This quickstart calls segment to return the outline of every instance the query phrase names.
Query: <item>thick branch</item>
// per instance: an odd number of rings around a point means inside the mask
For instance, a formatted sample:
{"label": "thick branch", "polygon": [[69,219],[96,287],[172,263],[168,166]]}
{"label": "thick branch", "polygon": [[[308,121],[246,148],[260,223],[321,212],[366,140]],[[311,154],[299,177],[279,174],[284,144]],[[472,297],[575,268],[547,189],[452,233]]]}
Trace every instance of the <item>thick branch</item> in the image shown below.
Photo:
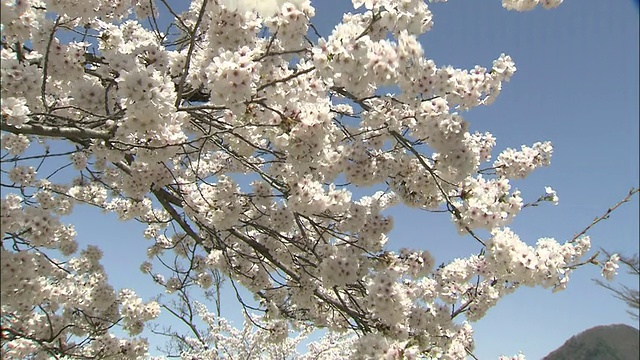
{"label": "thick branch", "polygon": [[108,140],[112,138],[112,135],[108,132],[81,128],[63,127],[56,127],[33,124],[31,125],[21,125],[19,127],[7,124],[4,120],[0,124],[0,129],[14,134],[35,135],[57,138],[78,139],[76,140],[85,139],[101,139]]}

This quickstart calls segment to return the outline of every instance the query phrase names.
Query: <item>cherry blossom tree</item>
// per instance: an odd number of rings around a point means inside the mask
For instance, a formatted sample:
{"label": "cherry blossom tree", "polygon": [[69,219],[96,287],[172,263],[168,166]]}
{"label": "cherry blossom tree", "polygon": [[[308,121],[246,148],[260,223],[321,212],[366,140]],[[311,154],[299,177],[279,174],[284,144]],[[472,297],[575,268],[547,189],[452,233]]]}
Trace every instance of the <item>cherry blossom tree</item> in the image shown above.
{"label": "cherry blossom tree", "polygon": [[[539,142],[491,155],[497,140],[489,133],[470,132],[464,113],[475,107],[490,105],[517,69],[510,56],[500,53],[492,64],[467,70],[438,65],[426,57],[417,36],[432,28],[432,13],[424,0],[352,0],[356,11],[345,15],[330,34],[318,34],[313,24],[314,9],[309,1],[195,0],[180,10],[165,0],[2,0],[2,208],[1,349],[3,359],[148,358],[148,341],[140,336],[147,323],[166,310],[191,327],[191,334],[164,333],[177,342],[178,355],[186,359],[249,358],[428,358],[461,359],[474,352],[472,325],[504,296],[525,285],[564,290],[572,270],[596,260],[588,255],[591,240],[584,232],[564,243],[545,237],[530,247],[506,226],[525,207],[559,200],[551,187],[534,203],[525,204],[521,193],[511,187],[510,180],[524,178],[537,168],[549,165],[553,149],[551,142]],[[132,289],[115,289],[108,281],[98,245],[79,249],[74,226],[63,221],[80,203],[114,213],[123,221],[137,221],[148,225],[142,236],[153,241],[139,268],[177,302],[142,301]],[[388,250],[393,220],[384,210],[400,204],[417,209],[449,213],[453,225],[483,250],[438,267],[427,249]],[[235,289],[245,287],[256,299],[241,299],[247,322],[238,330],[220,316],[218,291],[224,279]],[[502,0],[505,9],[521,11],[558,6],[563,0]],[[327,335],[299,355],[296,348],[313,329],[325,329]],[[211,302],[195,302],[191,295],[200,289]],[[616,266],[614,258],[602,265],[607,277]],[[159,23],[159,13],[174,19],[165,27]],[[354,199],[354,188],[370,193]]]}

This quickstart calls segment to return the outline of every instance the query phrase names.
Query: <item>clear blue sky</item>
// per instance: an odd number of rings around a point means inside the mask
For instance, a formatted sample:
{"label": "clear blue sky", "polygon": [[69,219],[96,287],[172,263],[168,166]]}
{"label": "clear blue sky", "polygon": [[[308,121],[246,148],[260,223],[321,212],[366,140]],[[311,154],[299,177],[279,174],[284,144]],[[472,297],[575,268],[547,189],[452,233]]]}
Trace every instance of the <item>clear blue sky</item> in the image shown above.
{"label": "clear blue sky", "polygon": [[[434,28],[421,38],[426,55],[440,65],[469,68],[477,64],[490,67],[492,60],[504,52],[512,56],[518,69],[512,81],[506,84],[498,100],[489,107],[475,109],[465,115],[474,130],[493,132],[498,142],[496,150],[547,140],[552,141],[555,148],[551,167],[539,170],[527,179],[514,184],[523,191],[525,201],[534,201],[548,184],[558,191],[560,203],[557,207],[550,204],[525,210],[510,226],[530,245],[541,237],[553,237],[565,241],[620,199],[639,182],[638,7],[633,0],[569,0],[555,10],[519,13],[503,10],[499,0],[481,1],[453,1],[431,5],[434,16]],[[504,299],[483,319],[474,325],[477,344],[475,354],[480,359],[494,359],[501,354],[511,355],[523,350],[529,359],[540,359],[573,335],[595,325],[622,323],[638,326],[626,313],[626,307],[590,280],[600,276],[597,268],[592,265],[574,273],[566,291],[554,294],[544,289],[523,289]],[[150,242],[142,238],[140,225],[133,223],[117,223],[114,216],[99,215],[98,211],[82,209],[68,220],[77,224],[78,238],[83,243],[100,243],[105,250],[105,264],[115,287],[138,287],[146,280],[137,269]],[[447,216],[396,208],[393,212],[396,228],[390,235],[392,248],[406,247],[427,248],[433,252],[438,263],[465,256],[479,250],[472,239],[458,236]],[[624,205],[608,220],[600,224],[590,232],[594,246],[629,254],[638,252],[638,196],[632,202]],[[324,36],[328,34],[351,2],[343,0],[312,1],[318,12],[314,21]],[[622,275],[617,279],[632,285],[639,279]],[[142,294],[155,289],[149,286]]]}

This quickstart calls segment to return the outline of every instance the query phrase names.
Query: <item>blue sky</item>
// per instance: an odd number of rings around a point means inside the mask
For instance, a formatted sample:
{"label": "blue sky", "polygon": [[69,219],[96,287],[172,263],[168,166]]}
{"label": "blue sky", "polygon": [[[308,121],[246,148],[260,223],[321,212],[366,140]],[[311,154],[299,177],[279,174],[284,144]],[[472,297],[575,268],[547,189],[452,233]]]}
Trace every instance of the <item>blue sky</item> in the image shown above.
{"label": "blue sky", "polygon": [[[639,182],[638,8],[633,0],[604,1],[600,0],[567,1],[558,8],[550,11],[538,10],[524,13],[508,12],[502,8],[499,0],[483,1],[453,1],[430,5],[434,15],[435,27],[421,38],[426,55],[440,65],[469,68],[477,64],[488,67],[503,52],[512,56],[518,69],[511,82],[506,84],[498,100],[489,107],[474,109],[464,115],[473,130],[493,132],[498,142],[494,156],[501,149],[547,140],[552,141],[555,148],[551,166],[538,171],[525,180],[514,182],[514,186],[522,190],[526,201],[534,201],[548,185],[557,190],[560,200],[558,207],[550,204],[524,210],[510,226],[531,245],[540,237],[553,237],[563,241],[569,239],[622,197]],[[566,291],[554,294],[544,289],[523,289],[505,298],[481,320],[474,325],[477,344],[475,354],[480,359],[494,359],[501,354],[512,354],[523,351],[529,359],[540,359],[573,335],[595,325],[622,323],[638,326],[626,313],[626,307],[590,280],[599,277],[599,269],[591,265],[574,273]],[[113,216],[82,207],[68,220],[77,226],[79,240],[83,243],[100,243],[105,250],[104,262],[114,286],[138,288],[147,279],[137,269],[150,242],[142,238],[142,225],[118,222]],[[432,251],[438,263],[465,256],[480,250],[472,239],[458,235],[448,216],[399,208],[391,211],[396,227],[390,235],[390,248],[425,248]],[[638,252],[638,201],[637,196],[590,232],[594,246],[629,254]],[[313,22],[323,35],[327,35],[352,2],[343,0],[312,1],[318,13]],[[621,274],[618,280],[637,285],[638,279]],[[151,286],[141,290],[144,295],[156,290]]]}

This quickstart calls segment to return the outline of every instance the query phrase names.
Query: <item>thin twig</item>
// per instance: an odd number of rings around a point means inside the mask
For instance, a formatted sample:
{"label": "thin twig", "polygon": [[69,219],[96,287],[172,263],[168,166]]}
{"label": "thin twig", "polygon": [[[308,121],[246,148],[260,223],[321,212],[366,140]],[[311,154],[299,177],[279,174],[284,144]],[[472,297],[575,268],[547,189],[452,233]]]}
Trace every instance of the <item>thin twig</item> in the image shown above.
{"label": "thin twig", "polygon": [[620,206],[630,200],[632,196],[640,191],[640,188],[632,188],[624,198],[612,207],[607,210],[603,215],[594,219],[593,222],[586,227],[572,238],[569,242],[572,243],[576,241],[580,237],[587,233],[591,228],[601,221],[609,218],[610,214]]}

